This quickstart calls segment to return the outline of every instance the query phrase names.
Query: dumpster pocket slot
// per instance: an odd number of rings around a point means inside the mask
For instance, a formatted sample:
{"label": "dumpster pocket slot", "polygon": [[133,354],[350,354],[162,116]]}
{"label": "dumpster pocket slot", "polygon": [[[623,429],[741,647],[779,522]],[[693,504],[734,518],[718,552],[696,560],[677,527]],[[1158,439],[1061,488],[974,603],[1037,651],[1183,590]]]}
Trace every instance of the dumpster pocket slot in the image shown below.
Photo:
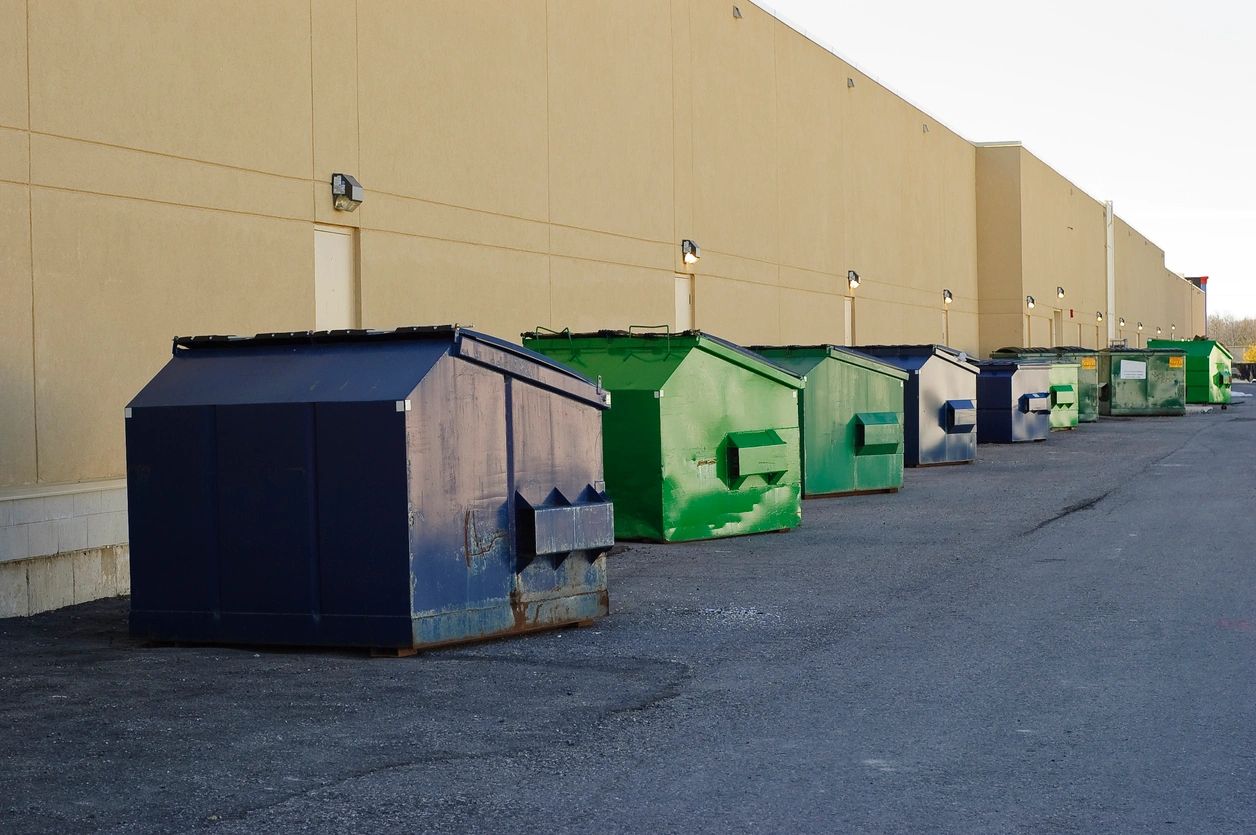
{"label": "dumpster pocket slot", "polygon": [[1220,369],[1216,375],[1216,385],[1223,387],[1230,387],[1232,383],[1232,371],[1229,369]]}
{"label": "dumpster pocket slot", "polygon": [[728,471],[730,479],[735,482],[750,475],[760,475],[770,483],[775,482],[789,469],[789,447],[776,431],[768,430],[729,433],[727,448]]}
{"label": "dumpster pocket slot", "polygon": [[903,429],[896,413],[890,412],[868,412],[855,414],[856,430],[855,444],[857,455],[891,454],[896,453],[903,438]]}
{"label": "dumpster pocket slot", "polygon": [[1043,392],[1027,393],[1022,395],[1020,399],[1020,410],[1024,413],[1042,414],[1050,411],[1054,393],[1056,392],[1052,391],[1051,393]]}
{"label": "dumpster pocket slot", "polygon": [[1052,407],[1070,407],[1076,405],[1077,401],[1076,393],[1073,386],[1065,384],[1053,385],[1050,388],[1051,403]]}
{"label": "dumpster pocket slot", "polygon": [[973,400],[948,400],[945,405],[945,427],[947,432],[961,434],[971,432],[975,428],[977,419],[977,411]]}
{"label": "dumpster pocket slot", "polygon": [[526,560],[536,556],[551,555],[566,555],[576,551],[591,551],[609,549],[614,543],[613,505],[604,494],[588,484],[573,503],[557,489],[552,490],[543,502],[534,505],[516,491],[516,525],[518,550],[520,557]]}

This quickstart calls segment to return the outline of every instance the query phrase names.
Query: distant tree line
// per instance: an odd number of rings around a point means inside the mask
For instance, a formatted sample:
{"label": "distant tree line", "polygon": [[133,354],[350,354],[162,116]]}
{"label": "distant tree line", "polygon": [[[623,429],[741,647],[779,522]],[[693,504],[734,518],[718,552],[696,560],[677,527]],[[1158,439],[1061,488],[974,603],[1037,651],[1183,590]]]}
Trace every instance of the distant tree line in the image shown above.
{"label": "distant tree line", "polygon": [[1208,319],[1208,333],[1210,338],[1220,341],[1230,350],[1236,361],[1256,362],[1256,318],[1238,318],[1232,315],[1211,315]]}

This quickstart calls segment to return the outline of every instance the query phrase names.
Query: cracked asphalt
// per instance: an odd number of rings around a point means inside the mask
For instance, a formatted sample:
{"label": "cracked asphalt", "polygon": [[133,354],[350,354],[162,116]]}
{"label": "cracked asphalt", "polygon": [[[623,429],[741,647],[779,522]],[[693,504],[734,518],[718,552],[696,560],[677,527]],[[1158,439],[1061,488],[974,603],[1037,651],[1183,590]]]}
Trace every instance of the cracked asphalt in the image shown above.
{"label": "cracked asphalt", "polygon": [[806,502],[803,526],[793,532],[676,546],[631,545],[611,558],[613,615],[595,625],[396,659],[373,659],[359,653],[145,646],[126,636],[126,600],[102,601],[25,619],[0,620],[0,832],[416,832],[420,831],[783,832],[816,831],[965,832],[1256,832],[1256,405],[1182,418],[1106,420],[1031,446],[981,447],[976,465],[909,471],[903,493]]}

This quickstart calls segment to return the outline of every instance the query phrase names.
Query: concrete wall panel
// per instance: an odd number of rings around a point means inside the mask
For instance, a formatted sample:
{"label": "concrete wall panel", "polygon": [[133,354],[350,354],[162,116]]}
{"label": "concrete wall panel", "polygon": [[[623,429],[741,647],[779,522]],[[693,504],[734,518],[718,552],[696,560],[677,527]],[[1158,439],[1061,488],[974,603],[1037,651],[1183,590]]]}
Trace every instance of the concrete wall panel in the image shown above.
{"label": "concrete wall panel", "polygon": [[673,235],[673,151],[671,139],[673,116],[671,9],[670,0],[550,0],[548,29],[550,220],[555,224],[621,234],[633,238],[670,242]]}
{"label": "concrete wall panel", "polygon": [[546,47],[546,0],[517,0],[506,15],[497,3],[433,0],[423,3],[389,0],[358,4],[358,49],[370,59],[359,61],[361,179],[365,187],[446,204],[543,221],[548,213]]}
{"label": "concrete wall panel", "polygon": [[245,0],[224,0],[210,4],[176,2],[171,0],[103,4],[89,0],[48,0],[30,5],[30,43],[31,129],[47,133],[307,179],[311,170],[311,66],[309,1],[296,0],[256,3]]}
{"label": "concrete wall panel", "polygon": [[0,394],[0,486],[28,484],[36,481],[36,450],[33,347],[32,337],[33,317],[30,254],[30,218],[27,186],[0,183],[0,325]]}
{"label": "concrete wall panel", "polygon": [[120,476],[124,471],[122,407],[168,359],[171,336],[207,333],[243,333],[313,327],[312,247],[306,223],[37,188],[32,193],[36,364],[40,482],[67,482]]}

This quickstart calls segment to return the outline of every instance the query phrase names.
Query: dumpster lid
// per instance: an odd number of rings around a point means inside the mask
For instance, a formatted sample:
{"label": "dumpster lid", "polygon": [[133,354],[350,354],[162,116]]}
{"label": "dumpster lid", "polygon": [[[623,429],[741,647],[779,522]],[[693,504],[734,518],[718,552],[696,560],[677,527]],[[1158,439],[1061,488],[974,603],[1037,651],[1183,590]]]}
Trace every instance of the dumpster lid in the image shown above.
{"label": "dumpster lid", "polygon": [[868,345],[854,346],[852,350],[885,359],[899,358],[904,362],[894,364],[909,370],[917,370],[934,356],[977,374],[978,370],[973,364],[972,360],[966,353],[941,344],[919,344],[917,345]]}
{"label": "dumpster lid", "polygon": [[1004,347],[992,352],[996,354],[1005,353],[1032,355],[1043,354],[1047,355],[1080,354],[1094,355],[1098,353],[1098,349],[1088,348],[1077,346],[1058,346],[1054,347],[1040,346],[1030,347]]}
{"label": "dumpster lid", "polygon": [[348,402],[402,400],[409,396],[442,356],[455,356],[602,408],[607,408],[605,393],[588,378],[544,356],[496,337],[456,325],[402,327],[391,330],[345,330],[262,333],[251,337],[218,335],[174,337],[172,348],[173,358],[128,405],[135,407],[269,403]]}
{"label": "dumpster lid", "polygon": [[1228,358],[1232,360],[1233,356],[1227,348],[1219,341],[1197,336],[1189,340],[1157,339],[1150,339],[1147,344],[1149,348],[1179,350],[1191,355],[1202,356],[1209,354],[1215,349],[1219,349]]}
{"label": "dumpster lid", "polygon": [[772,359],[772,352],[784,351],[795,352],[805,355],[821,355],[881,374],[903,380],[908,376],[904,370],[895,365],[888,363],[849,347],[826,343],[813,345],[779,345],[748,346],[750,350]]}
{"label": "dumpster lid", "polygon": [[669,344],[675,343],[677,347],[696,348],[720,357],[733,364],[792,388],[801,389],[804,385],[803,378],[740,345],[700,330],[690,330],[675,332],[645,331],[641,332],[624,330],[605,329],[589,332],[529,332],[522,335],[526,339],[557,341],[562,340],[628,339],[650,341],[663,341]]}

